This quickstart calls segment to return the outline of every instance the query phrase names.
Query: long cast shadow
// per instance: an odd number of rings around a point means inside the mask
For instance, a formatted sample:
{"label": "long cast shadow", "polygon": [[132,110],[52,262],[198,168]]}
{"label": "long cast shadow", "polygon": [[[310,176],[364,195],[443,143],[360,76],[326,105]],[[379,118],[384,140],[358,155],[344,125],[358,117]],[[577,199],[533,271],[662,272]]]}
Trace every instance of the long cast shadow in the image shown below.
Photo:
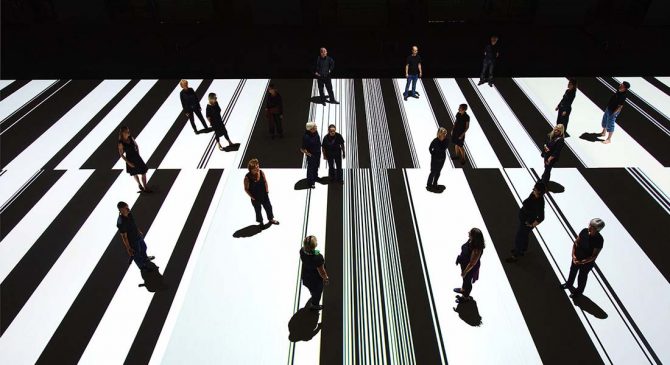
{"label": "long cast shadow", "polygon": [[251,237],[259,233],[268,228],[273,224],[269,222],[267,223],[262,225],[258,224],[254,225],[250,225],[246,227],[240,229],[233,233],[233,237],[238,238],[244,238]]}
{"label": "long cast shadow", "polygon": [[582,139],[586,140],[590,142],[602,142],[603,140],[599,138],[602,135],[599,133],[591,133],[585,132],[579,137]]}
{"label": "long cast shadow", "polygon": [[319,312],[307,309],[308,308],[301,308],[292,316],[288,324],[289,331],[289,335],[288,339],[292,342],[305,341],[309,341],[322,329],[322,323],[319,323]]}
{"label": "long cast shadow", "polygon": [[478,327],[482,325],[482,318],[478,310],[476,300],[472,299],[465,302],[458,303],[457,307],[453,308],[456,313],[457,311],[459,318],[469,325],[471,326]]}
{"label": "long cast shadow", "polygon": [[589,298],[586,296],[582,295],[573,299],[573,302],[577,307],[599,319],[605,319],[609,317],[606,312]]}

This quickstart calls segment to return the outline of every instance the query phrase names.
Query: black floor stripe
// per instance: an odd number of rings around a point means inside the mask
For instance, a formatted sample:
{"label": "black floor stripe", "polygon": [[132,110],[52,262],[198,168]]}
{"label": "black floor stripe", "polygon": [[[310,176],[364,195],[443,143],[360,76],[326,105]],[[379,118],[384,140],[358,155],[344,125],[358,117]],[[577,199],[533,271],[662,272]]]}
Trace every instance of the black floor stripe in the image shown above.
{"label": "black floor stripe", "polygon": [[[150,157],[146,161],[147,166],[151,169],[157,169],[160,165],[170,149],[184,128],[185,124],[190,123],[181,109],[178,115],[172,124],[172,125],[151,156],[144,156],[145,158]],[[213,81],[212,79],[207,79],[202,81],[195,91],[200,101],[200,105],[202,105],[204,95],[211,85]],[[195,120],[196,126],[201,125],[196,115]],[[205,110],[203,107],[203,117],[205,117]]]}
{"label": "black floor stripe", "polygon": [[670,96],[670,86],[668,86],[654,77],[643,77],[646,81],[650,83],[655,87],[657,88],[666,94],[666,95]]}
{"label": "black floor stripe", "polygon": [[423,268],[415,232],[412,228],[414,223],[411,214],[410,204],[402,170],[398,169],[388,170],[388,176],[399,251],[402,267],[403,277],[415,354],[417,364],[437,364],[441,363],[440,351],[431,313],[430,298],[424,279]]}
{"label": "black floor stripe", "polygon": [[[81,168],[86,169],[112,169],[119,159],[117,145],[119,137],[118,131],[120,126],[129,126],[132,136],[138,136],[160,107],[174,90],[178,83],[178,80],[159,80],[148,92],[141,100],[111,132],[103,141],[93,154],[88,158]],[[140,154],[142,153],[142,146],[139,146]]]}
{"label": "black floor stripe", "polygon": [[7,97],[24,86],[32,80],[15,80],[4,88],[0,90],[0,101],[4,100]]}
{"label": "black floor stripe", "polygon": [[[101,240],[109,241],[107,248],[52,337],[36,363],[41,364],[73,364],[79,360],[89,342],[122,280],[129,269],[138,270],[134,263],[129,263],[128,257],[116,231],[111,238],[101,236]],[[159,169],[152,175],[150,184],[155,187],[154,193],[141,195],[131,209],[138,226],[145,234],[150,231],[151,226],[177,177],[179,170]],[[152,245],[159,245],[161,242],[147,242],[148,248],[147,252],[150,256]],[[115,225],[113,220],[109,225]],[[109,209],[116,209],[115,205]],[[136,290],[145,290],[140,287]]]}
{"label": "black floor stripe", "polygon": [[[79,102],[99,84],[102,80],[73,80],[66,85],[56,93],[14,125],[15,120],[11,121],[9,120],[3,123],[1,128],[4,133],[0,137],[2,140],[0,147],[0,164],[3,168],[17,156],[22,151],[32,143]],[[49,95],[62,86],[59,82],[42,95]],[[24,116],[20,112],[14,115],[19,115]]]}
{"label": "black floor stripe", "polygon": [[362,81],[361,79],[355,79],[354,82],[355,111],[356,123],[356,132],[358,155],[358,168],[370,168],[371,166],[370,152],[367,129],[367,124],[365,100]]}
{"label": "black floor stripe", "polygon": [[269,82],[274,84],[282,98],[284,118],[283,122],[284,138],[276,138],[272,140],[270,136],[268,123],[265,112],[265,96],[263,100],[263,106],[255,121],[254,128],[250,136],[247,148],[244,157],[240,163],[240,168],[246,168],[247,162],[253,158],[259,159],[261,165],[265,168],[302,168],[303,155],[299,151],[309,114],[311,92],[313,80],[309,79],[292,80],[288,79],[273,79]]}
{"label": "black floor stripe", "polygon": [[0,213],[0,240],[4,239],[7,234],[13,229],[34,206],[60,178],[66,172],[63,170],[56,171],[50,170],[42,172],[28,187],[17,196],[15,200]]}
{"label": "black floor stripe", "polygon": [[[628,100],[636,105],[640,108],[652,118],[654,119],[660,124],[667,129],[670,129],[670,117],[662,114],[654,109],[655,105],[650,105],[646,100],[642,99],[635,94],[635,89],[633,84],[631,87],[631,91],[628,95]],[[620,83],[611,77],[602,77],[601,79],[615,89],[618,89]],[[624,108],[633,106],[628,104]]]}
{"label": "black floor stripe", "polygon": [[[403,121],[401,113],[392,79],[379,79],[381,88],[388,127],[388,131],[391,142],[394,158],[396,168],[412,168],[416,167],[413,162],[407,135],[406,135]],[[385,138],[385,136],[376,136],[373,138]],[[426,141],[425,149],[431,141]],[[420,148],[425,146],[416,146]],[[411,103],[411,100],[406,101]]]}
{"label": "black floor stripe", "polygon": [[498,129],[483,103],[468,80],[464,78],[457,78],[456,81],[461,91],[465,97],[468,107],[469,113],[474,114],[478,121],[480,126],[499,160],[502,166],[506,168],[521,167],[519,162]]}
{"label": "black floor stripe", "polygon": [[5,119],[1,121],[0,131],[7,129],[12,125],[23,118],[30,113],[38,106],[54,95],[61,91],[63,87],[69,84],[73,80],[58,80],[40,92],[31,99],[14,111]]}
{"label": "black floor stripe", "polygon": [[[617,118],[616,124],[622,128],[642,147],[664,166],[669,168],[670,164],[670,153],[668,153],[668,136],[663,133],[652,123],[631,106],[626,104]],[[578,89],[586,95],[600,110],[604,110],[610,97],[613,93],[595,78],[578,78]],[[592,130],[579,132],[594,132],[601,131],[600,120],[594,122]],[[612,143],[617,143],[617,132],[615,126]],[[634,86],[631,86],[632,91]]]}
{"label": "black floor stripe", "polygon": [[[607,206],[622,224],[666,279],[670,282],[670,247],[659,243],[658,230],[652,228],[670,227],[670,217],[667,213],[640,185],[625,169],[602,168],[598,169],[580,169],[581,173]],[[622,192],[625,192],[626,198],[622,199]]]}
{"label": "black floor stripe", "polygon": [[331,279],[330,284],[324,289],[323,300],[324,309],[322,313],[322,323],[320,355],[320,364],[342,364],[344,351],[343,344],[343,299],[344,289],[343,285],[344,279],[343,271],[344,215],[343,186],[332,184],[328,189],[326,222],[327,221],[325,242],[327,243],[326,266],[328,274]]}
{"label": "black floor stripe", "polygon": [[167,290],[158,292],[154,294],[150,305],[125,360],[125,364],[148,364],[151,357],[172,304],[199,233],[199,229],[202,225],[223,172],[219,169],[210,169],[205,178],[173,251],[163,273],[164,281],[168,286]]}
{"label": "black floor stripe", "polygon": [[87,124],[81,129],[45,164],[44,169],[53,169],[86,137],[107,115],[137,84],[141,80],[132,80],[120,90]]}
{"label": "black floor stripe", "polygon": [[[496,80],[495,85],[499,92],[537,146],[541,150],[546,140],[547,134],[551,132],[553,128],[536,108],[515,82],[510,78],[501,78]],[[582,167],[584,166],[567,144],[563,149],[556,167]],[[538,160],[543,159],[538,152]],[[557,100],[557,105],[560,100]]]}
{"label": "black floor stripe", "polygon": [[[516,264],[505,263],[504,259],[510,255],[509,251],[512,247],[518,223],[517,217],[519,209],[499,170],[489,169],[465,170],[466,177],[493,242],[487,242],[487,252],[497,254],[503,265],[506,275],[543,363],[552,364],[575,363],[575,359],[584,364],[599,364],[604,363],[581,322],[570,300],[564,291],[558,288],[561,283],[555,274],[545,254],[532,233],[527,254]],[[526,197],[530,192],[520,192]]]}
{"label": "black floor stripe", "polygon": [[0,315],[2,319],[0,323],[0,332],[4,333],[26,302],[55,263],[101,199],[119,175],[121,171],[101,170],[95,171],[37,240],[1,284],[2,300],[0,304]]}

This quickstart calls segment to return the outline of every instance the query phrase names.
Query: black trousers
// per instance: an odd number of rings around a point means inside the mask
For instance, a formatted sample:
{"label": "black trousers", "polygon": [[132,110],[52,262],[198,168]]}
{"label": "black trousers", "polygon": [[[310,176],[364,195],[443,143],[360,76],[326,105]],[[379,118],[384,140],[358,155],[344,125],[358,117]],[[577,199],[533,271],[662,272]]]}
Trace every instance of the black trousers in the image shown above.
{"label": "black trousers", "polygon": [[[462,290],[461,294],[466,297],[467,297],[471,294],[473,284],[472,283],[473,270],[470,270],[463,279],[462,285],[461,288]],[[461,264],[461,270],[463,271],[467,266],[467,264]]]}
{"label": "black trousers", "polygon": [[567,282],[569,287],[573,287],[574,281],[579,271],[579,275],[577,279],[578,283],[578,287],[575,289],[575,293],[582,294],[584,291],[589,272],[594,268],[594,262],[590,262],[590,263],[579,265],[572,263],[571,264],[569,275]]}
{"label": "black trousers", "polygon": [[325,84],[325,86],[328,92],[329,98],[331,102],[336,100],[334,94],[331,79],[330,77],[318,77],[317,80],[318,87],[321,100],[325,102],[326,100],[323,89]]}
{"label": "black trousers", "polygon": [[254,200],[250,200],[254,208],[256,216],[256,221],[262,224],[263,222],[261,211],[261,206],[264,208],[269,221],[274,218],[272,208],[269,197],[265,196],[267,197],[261,198],[257,198]]}
{"label": "black trousers", "polygon": [[195,109],[193,110],[187,111],[189,114],[189,120],[194,132],[197,132],[197,129],[195,125],[194,120],[195,119],[194,115],[197,115],[198,119],[200,120],[202,124],[205,129],[208,128],[201,111],[200,109]]}
{"label": "black trousers", "polygon": [[[556,124],[563,124],[564,128],[564,132],[567,132],[567,128],[571,111],[571,109],[561,109],[559,108],[557,116],[557,119]],[[562,115],[563,112],[567,112],[565,116]]]}
{"label": "black trousers", "polygon": [[550,181],[551,169],[552,171],[553,165],[558,161],[554,158],[550,163],[546,164],[545,162],[545,168],[541,178],[541,181],[546,184]]}
{"label": "black trousers", "polygon": [[269,123],[269,131],[272,136],[276,135],[275,134],[275,129],[277,133],[278,134],[282,136],[283,136],[283,131],[281,114],[276,113],[271,113],[268,121]]}
{"label": "black trousers", "polygon": [[318,177],[318,170],[320,163],[321,155],[312,154],[312,156],[307,158],[307,179],[309,184],[312,185],[317,181]]}
{"label": "black trousers", "polygon": [[483,61],[482,71],[480,76],[480,80],[486,80],[491,81],[493,78],[493,73],[495,64],[495,60],[490,60],[486,57]]}
{"label": "black trousers", "polygon": [[302,279],[303,285],[307,287],[311,295],[310,301],[312,305],[319,305],[324,287],[322,279]]}
{"label": "black trousers", "polygon": [[342,160],[341,153],[329,153],[327,158],[329,170],[329,176],[331,180],[335,180],[342,183],[343,179]]}
{"label": "black trousers", "polygon": [[533,228],[528,226],[522,221],[520,221],[515,238],[514,253],[515,256],[522,256],[528,248],[529,239],[529,235]]}
{"label": "black trousers", "polygon": [[446,159],[432,158],[431,159],[431,168],[430,173],[428,179],[427,186],[436,186],[443,167]]}

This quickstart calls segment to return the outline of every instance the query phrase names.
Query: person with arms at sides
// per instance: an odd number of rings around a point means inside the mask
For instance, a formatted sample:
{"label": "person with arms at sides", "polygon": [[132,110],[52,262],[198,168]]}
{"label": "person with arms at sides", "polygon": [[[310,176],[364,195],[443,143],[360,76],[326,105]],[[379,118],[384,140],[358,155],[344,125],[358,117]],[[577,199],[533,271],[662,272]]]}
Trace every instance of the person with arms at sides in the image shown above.
{"label": "person with arms at sides", "polygon": [[184,113],[189,119],[191,126],[196,134],[202,132],[197,130],[194,120],[194,114],[197,115],[202,124],[204,129],[208,128],[201,112],[201,108],[199,103],[199,99],[196,94],[194,90],[188,86],[188,80],[182,79],[179,83],[183,90],[180,93],[180,97]]}
{"label": "person with arms at sides", "polygon": [[323,91],[324,84],[328,92],[329,98],[329,102],[335,104],[339,104],[334,95],[331,78],[331,74],[334,69],[334,60],[329,56],[326,48],[321,46],[319,58],[318,56],[317,59],[314,71],[314,75],[317,77],[317,81],[321,103],[322,105],[326,106],[326,98]]}
{"label": "person with arms at sides", "polygon": [[217,97],[215,93],[210,93],[208,96],[208,104],[206,110],[206,114],[207,118],[211,125],[214,131],[215,135],[214,137],[218,146],[219,150],[223,151],[224,149],[220,142],[220,137],[223,136],[227,141],[230,147],[233,143],[228,136],[227,130],[222,120],[221,113],[221,109],[218,104]]}
{"label": "person with arms at sides", "polygon": [[451,158],[455,160],[459,158],[461,165],[465,165],[466,160],[465,156],[464,145],[464,141],[466,133],[469,128],[469,124],[470,118],[466,111],[468,107],[467,104],[461,104],[455,117],[455,121],[451,136],[451,141],[454,145],[455,155]]}
{"label": "person with arms at sides", "polygon": [[323,139],[322,144],[323,156],[328,162],[330,180],[334,182],[343,183],[343,178],[342,161],[345,157],[344,139],[336,130],[336,125],[330,124],[328,130],[328,134]]}
{"label": "person with arms at sides", "polygon": [[268,121],[271,138],[274,139],[277,133],[281,139],[283,137],[283,129],[282,125],[283,119],[283,103],[281,95],[278,92],[274,84],[270,84],[268,88],[268,93],[266,99],[266,117]]}
{"label": "person with arms at sides", "polygon": [[[126,170],[136,181],[141,192],[152,192],[147,186],[146,172],[147,174],[148,169],[145,163],[139,153],[139,148],[135,140],[130,134],[130,129],[126,126],[121,126],[119,132],[119,138],[117,146],[120,157],[122,159],[126,162]],[[141,183],[140,180],[140,174],[141,176]]]}
{"label": "person with arms at sides", "polygon": [[485,48],[484,55],[483,65],[478,86],[488,82],[491,87],[493,86],[493,71],[497,60],[499,56],[499,52],[498,37],[494,35],[490,37],[490,43],[487,44]]}
{"label": "person with arms at sides", "polygon": [[317,245],[317,240],[315,236],[310,235],[305,238],[300,252],[300,257],[302,264],[301,278],[304,286],[307,287],[311,295],[310,299],[307,303],[306,308],[313,310],[321,310],[324,306],[319,305],[324,286],[329,284],[329,278],[325,268],[325,261],[323,255],[316,249]]}
{"label": "person with arms at sides", "polygon": [[550,181],[551,170],[558,160],[562,149],[565,143],[564,136],[564,124],[557,124],[549,134],[548,133],[547,139],[543,147],[543,151],[541,155],[544,159],[544,164],[545,168],[540,181],[546,184]]}
{"label": "person with arms at sides", "polygon": [[455,301],[459,303],[473,299],[470,295],[473,283],[478,280],[481,261],[480,260],[485,244],[483,234],[479,228],[472,228],[469,232],[469,238],[467,242],[461,246],[461,252],[457,257],[456,264],[460,266],[462,271],[461,276],[463,280],[461,288],[455,288],[454,292],[461,294]]}
{"label": "person with arms at sides", "polygon": [[570,78],[568,84],[567,89],[558,105],[555,109],[558,112],[556,124],[562,124],[564,127],[564,132],[567,132],[567,128],[571,111],[571,106],[575,98],[577,90],[577,83],[576,79]]}
{"label": "person with arms at sides", "polygon": [[147,262],[155,259],[155,256],[147,256],[147,247],[144,238],[144,234],[137,226],[127,203],[120,201],[117,205],[119,212],[119,216],[116,224],[124,246],[128,254],[136,264],[141,271],[147,268]]}
{"label": "person with arms at sides", "polygon": [[621,111],[625,102],[630,85],[628,82],[625,81],[620,84],[616,92],[611,96],[605,109],[601,124],[602,128],[603,128],[600,136],[604,137],[608,133],[606,140],[601,143],[607,144],[611,143],[612,136],[615,126],[615,122]]}
{"label": "person with arms at sides", "polygon": [[[561,289],[569,289],[571,293],[570,297],[575,298],[583,295],[589,272],[591,271],[595,264],[596,259],[603,247],[604,239],[600,233],[606,224],[600,218],[594,218],[589,222],[589,226],[581,231],[574,242],[572,250],[572,260],[567,281],[561,285]],[[575,289],[573,285],[578,272],[578,287]]]}
{"label": "person with arms at sides", "polygon": [[519,212],[519,224],[515,239],[515,245],[512,251],[512,256],[506,259],[507,262],[512,263],[518,261],[519,257],[524,255],[527,249],[529,240],[529,236],[532,230],[544,220],[544,195],[546,191],[545,183],[537,182],[534,187],[529,197],[524,200]]}
{"label": "person with arms at sides", "polygon": [[[407,80],[405,90],[403,94],[405,102],[409,96],[416,98],[420,97],[416,91],[416,85],[418,78],[422,77],[422,71],[421,58],[418,54],[418,46],[412,46],[411,50],[411,54],[407,57],[406,61],[405,70],[405,76]],[[412,88],[411,93],[409,92],[410,84]]]}
{"label": "person with arms at sides", "polygon": [[432,192],[436,191],[438,185],[437,183],[446,159],[446,152],[448,147],[447,130],[442,127],[438,129],[436,138],[431,143],[429,147],[429,151],[431,155],[431,168],[427,183],[426,189]]}
{"label": "person with arms at sides", "polygon": [[315,188],[315,183],[318,179],[318,169],[320,165],[321,151],[321,141],[317,129],[316,123],[312,122],[308,122],[306,125],[306,130],[302,140],[302,144],[300,151],[306,156],[307,162],[307,181],[311,188]]}
{"label": "person with arms at sides", "polygon": [[263,222],[261,211],[261,206],[264,208],[269,222],[276,225],[279,223],[274,217],[271,203],[269,197],[268,183],[263,171],[260,169],[260,165],[258,159],[251,159],[248,163],[248,172],[244,179],[244,189],[251,199],[251,202],[256,214],[256,220],[261,226]]}

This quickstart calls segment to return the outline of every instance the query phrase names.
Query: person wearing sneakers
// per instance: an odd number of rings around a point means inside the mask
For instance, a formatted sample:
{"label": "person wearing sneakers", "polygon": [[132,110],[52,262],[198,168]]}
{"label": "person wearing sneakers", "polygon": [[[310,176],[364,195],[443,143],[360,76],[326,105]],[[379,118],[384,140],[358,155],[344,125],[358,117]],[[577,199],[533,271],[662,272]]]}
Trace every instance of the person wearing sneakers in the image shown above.
{"label": "person wearing sneakers", "polygon": [[461,252],[457,257],[456,264],[460,266],[462,271],[461,276],[463,280],[461,288],[455,288],[454,292],[461,294],[457,298],[456,302],[459,303],[473,299],[470,295],[473,283],[478,280],[479,270],[481,262],[480,259],[485,247],[484,237],[480,229],[476,228],[472,228],[469,232],[469,238],[467,242],[461,246]]}
{"label": "person wearing sneakers", "polygon": [[612,136],[615,126],[616,119],[619,115],[625,102],[630,85],[628,82],[624,81],[619,86],[616,92],[610,98],[604,112],[601,124],[602,128],[603,128],[600,136],[604,137],[607,131],[607,139],[601,143],[607,144],[611,143]]}
{"label": "person wearing sneakers", "polygon": [[321,310],[324,306],[319,305],[324,286],[329,284],[329,278],[324,265],[325,261],[323,255],[316,249],[317,245],[317,240],[315,236],[311,235],[303,239],[303,244],[300,250],[300,257],[302,264],[301,278],[304,286],[307,287],[311,295],[311,299],[307,302],[306,307],[311,310]]}
{"label": "person wearing sneakers", "polygon": [[248,172],[244,179],[244,187],[245,191],[249,196],[256,215],[256,220],[261,226],[263,223],[261,209],[261,205],[265,210],[269,223],[277,225],[280,223],[274,218],[272,206],[269,197],[269,192],[267,180],[260,166],[258,159],[251,159],[248,163]]}
{"label": "person wearing sneakers", "polygon": [[[416,90],[416,85],[418,78],[422,77],[422,71],[421,58],[418,54],[418,46],[412,46],[411,50],[411,54],[407,58],[405,68],[405,76],[407,80],[405,90],[403,94],[405,102],[409,96],[416,98],[420,97]],[[410,84],[412,88],[411,93],[409,92]]]}
{"label": "person wearing sneakers", "polygon": [[224,136],[230,146],[233,144],[228,135],[225,125],[222,120],[221,113],[221,109],[218,103],[216,94],[211,92],[208,96],[208,104],[206,110],[206,114],[207,118],[210,123],[215,134],[215,139],[218,146],[219,150],[223,151],[224,149],[220,142],[220,137]]}
{"label": "person wearing sneakers", "polygon": [[544,210],[545,204],[544,199],[544,195],[546,191],[546,185],[540,181],[535,184],[530,196],[525,199],[519,212],[519,224],[515,238],[515,244],[512,250],[512,256],[507,258],[505,262],[513,263],[517,261],[519,257],[524,255],[527,249],[529,240],[529,236],[532,230],[540,224],[544,219]]}
{"label": "person wearing sneakers", "polygon": [[[604,221],[599,218],[594,218],[589,223],[588,227],[583,229],[579,234],[573,245],[572,252],[572,261],[567,281],[561,285],[561,289],[569,289],[571,293],[570,297],[574,298],[583,295],[589,272],[593,269],[596,259],[603,247],[604,239],[600,233],[605,225]],[[578,282],[578,287],[575,289],[573,285],[578,272],[579,273]]]}
{"label": "person wearing sneakers", "polygon": [[193,89],[188,86],[188,80],[182,79],[179,84],[182,89],[180,93],[180,98],[185,115],[189,118],[190,123],[195,133],[197,134],[201,132],[197,130],[194,120],[194,115],[198,117],[202,124],[204,129],[208,128],[201,112],[201,109],[197,95]]}
{"label": "person wearing sneakers", "polygon": [[154,260],[155,256],[147,256],[147,246],[144,240],[144,234],[137,226],[127,203],[120,201],[117,205],[119,212],[119,216],[116,224],[124,246],[128,254],[136,264],[140,270],[146,270],[148,262]]}
{"label": "person wearing sneakers", "polygon": [[493,86],[493,73],[494,67],[499,55],[498,37],[494,35],[490,37],[490,43],[485,47],[483,64],[479,82],[478,85],[481,85],[488,82],[491,87]]}

